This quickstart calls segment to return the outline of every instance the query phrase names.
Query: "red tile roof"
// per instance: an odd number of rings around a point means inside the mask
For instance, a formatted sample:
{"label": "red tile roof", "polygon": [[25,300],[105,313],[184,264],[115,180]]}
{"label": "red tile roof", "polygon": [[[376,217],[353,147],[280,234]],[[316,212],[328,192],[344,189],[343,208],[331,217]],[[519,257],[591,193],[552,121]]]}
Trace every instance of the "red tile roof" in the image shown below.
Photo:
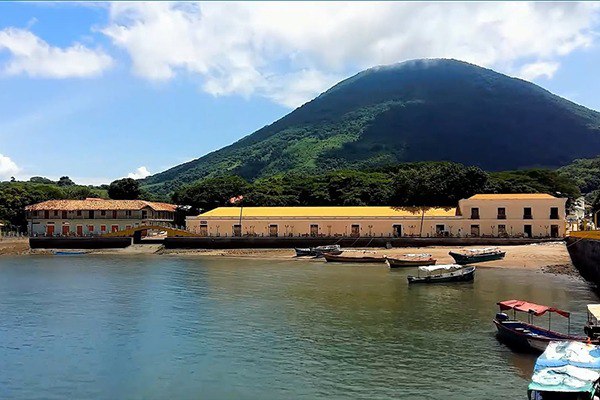
{"label": "red tile roof", "polygon": [[178,206],[171,204],[158,202],[154,202],[142,200],[111,200],[95,198],[88,198],[84,200],[50,200],[25,207],[27,211],[33,211],[55,210],[66,211],[89,210],[139,210],[148,207],[156,211],[163,211],[174,212]]}

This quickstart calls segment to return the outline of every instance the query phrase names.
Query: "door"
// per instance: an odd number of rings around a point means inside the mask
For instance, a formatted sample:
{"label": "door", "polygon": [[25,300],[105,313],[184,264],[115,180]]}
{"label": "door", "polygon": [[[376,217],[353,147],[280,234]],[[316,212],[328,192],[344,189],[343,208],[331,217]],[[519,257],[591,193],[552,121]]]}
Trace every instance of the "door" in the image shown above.
{"label": "door", "polygon": [[70,230],[70,226],[68,225],[62,225],[62,235],[64,236],[68,236]]}
{"label": "door", "polygon": [[94,225],[88,225],[88,234],[93,234],[94,230]]}
{"label": "door", "polygon": [[278,225],[269,225],[269,236],[272,237],[277,237],[278,235]]}
{"label": "door", "polygon": [[441,224],[437,224],[436,227],[436,236],[443,236],[445,231],[445,225]]}
{"label": "door", "polygon": [[50,225],[46,225],[46,236],[53,236],[54,234],[55,228],[54,224],[48,224]]}
{"label": "door", "polygon": [[76,232],[77,236],[83,236],[83,226],[81,225],[77,225],[76,228]]}
{"label": "door", "polygon": [[401,237],[402,235],[402,225],[393,225],[393,235],[396,237]]}
{"label": "door", "polygon": [[524,233],[525,237],[530,238],[532,237],[532,225],[524,225]]}
{"label": "door", "polygon": [[200,230],[199,232],[200,236],[204,237],[208,236],[208,225],[206,224],[201,224],[200,226]]}
{"label": "door", "polygon": [[119,230],[119,226],[117,225],[111,225],[111,232],[117,232]]}
{"label": "door", "polygon": [[559,236],[559,225],[551,225],[551,231],[550,229],[551,237],[554,238],[560,237]]}
{"label": "door", "polygon": [[310,227],[310,236],[314,237],[318,236],[318,231],[319,229],[318,224],[311,224]]}
{"label": "door", "polygon": [[360,225],[356,224],[352,224],[354,225],[351,225],[351,236],[354,237],[359,237],[360,235]]}
{"label": "door", "polygon": [[241,225],[237,224],[236,224],[234,225],[233,226],[233,236],[240,237],[241,235]]}
{"label": "door", "polygon": [[477,237],[480,236],[480,229],[479,225],[471,225],[471,236]]}

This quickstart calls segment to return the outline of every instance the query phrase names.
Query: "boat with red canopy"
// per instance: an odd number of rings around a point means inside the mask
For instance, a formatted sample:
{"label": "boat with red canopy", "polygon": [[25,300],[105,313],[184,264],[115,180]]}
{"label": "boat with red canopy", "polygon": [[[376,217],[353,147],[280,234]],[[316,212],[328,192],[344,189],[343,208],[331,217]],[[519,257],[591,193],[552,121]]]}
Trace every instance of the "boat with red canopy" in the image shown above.
{"label": "boat with red canopy", "polygon": [[[497,328],[498,332],[498,338],[507,344],[517,349],[536,352],[543,352],[551,341],[578,341],[583,342],[590,340],[587,336],[570,335],[570,312],[553,307],[537,304],[521,300],[507,300],[496,303],[501,308],[493,321]],[[566,334],[551,330],[551,318],[552,314],[557,314],[568,319],[568,333]],[[541,316],[548,313],[548,328],[543,328],[534,324],[534,317]],[[516,319],[516,311],[526,313],[528,317],[527,322],[521,321]],[[511,319],[506,311],[513,310],[513,318]]]}

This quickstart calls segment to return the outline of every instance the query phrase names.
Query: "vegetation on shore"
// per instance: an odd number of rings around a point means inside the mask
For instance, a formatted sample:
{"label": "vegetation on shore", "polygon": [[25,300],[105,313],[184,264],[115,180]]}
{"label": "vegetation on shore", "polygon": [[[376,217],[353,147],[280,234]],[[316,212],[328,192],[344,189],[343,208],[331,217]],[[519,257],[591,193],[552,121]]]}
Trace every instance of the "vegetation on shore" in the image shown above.
{"label": "vegetation on shore", "polygon": [[249,181],[239,176],[231,175],[205,179],[178,189],[173,195],[173,201],[178,204],[186,204],[205,211],[221,206],[227,206],[231,197],[244,195],[244,206],[362,206],[366,205],[421,206],[455,206],[459,200],[477,193],[548,193],[573,199],[580,195],[579,188],[569,179],[551,170],[538,169],[489,173],[477,167],[448,162],[421,162],[400,164],[369,171],[343,170],[313,175],[290,173]]}

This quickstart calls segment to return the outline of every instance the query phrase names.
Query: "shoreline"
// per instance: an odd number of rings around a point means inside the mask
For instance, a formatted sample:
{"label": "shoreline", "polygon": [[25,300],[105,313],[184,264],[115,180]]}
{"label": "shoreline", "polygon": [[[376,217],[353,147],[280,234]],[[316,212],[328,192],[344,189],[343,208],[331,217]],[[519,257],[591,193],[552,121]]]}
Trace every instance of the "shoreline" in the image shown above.
{"label": "shoreline", "polygon": [[[550,242],[537,244],[497,246],[507,252],[505,259],[486,262],[476,264],[481,267],[512,268],[535,270],[540,270],[545,273],[579,276],[578,272],[572,263],[564,242]],[[324,262],[322,259],[315,259],[307,257],[295,257],[295,249],[164,249],[161,244],[140,244],[121,249],[84,250],[86,254],[95,255],[142,255],[176,257],[193,257],[276,260]],[[425,253],[430,254],[438,260],[438,264],[446,264],[453,263],[453,259],[449,256],[448,252],[454,250],[474,248],[479,246],[428,246],[430,247],[374,248],[352,248],[352,250],[362,250],[373,251],[393,257],[409,253]],[[26,238],[0,240],[0,256],[50,255],[57,251],[71,251],[66,249],[54,249],[31,250]]]}

